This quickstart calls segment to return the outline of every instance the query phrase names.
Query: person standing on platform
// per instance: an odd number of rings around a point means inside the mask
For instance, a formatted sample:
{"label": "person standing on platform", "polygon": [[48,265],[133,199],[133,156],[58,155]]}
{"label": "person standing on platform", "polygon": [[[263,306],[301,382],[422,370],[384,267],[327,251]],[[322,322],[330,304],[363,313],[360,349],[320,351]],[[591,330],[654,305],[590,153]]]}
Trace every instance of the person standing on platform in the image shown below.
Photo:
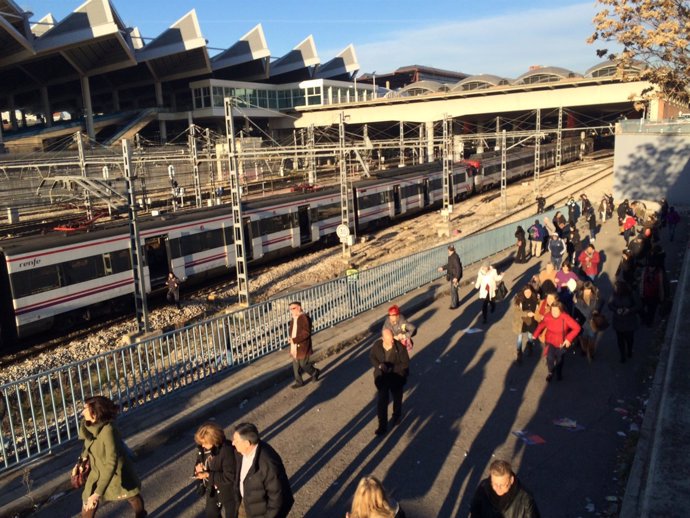
{"label": "person standing on platform", "polygon": [[627,355],[628,359],[632,358],[634,341],[634,333],[639,328],[638,315],[640,309],[640,305],[632,290],[628,284],[619,280],[614,284],[614,292],[607,305],[612,312],[612,326],[616,332],[617,338],[617,342],[620,354],[620,362],[625,363]]}
{"label": "person standing on platform", "polygon": [[542,250],[542,246],[544,238],[543,233],[543,229],[538,220],[535,220],[534,224],[528,228],[528,232],[530,243],[531,257],[540,257]]}
{"label": "person standing on platform", "polygon": [[547,361],[548,374],[546,378],[547,383],[551,381],[555,371],[558,381],[562,380],[563,376],[562,372],[565,352],[570,346],[581,330],[581,326],[570,316],[565,311],[563,305],[559,302],[554,302],[551,307],[550,312],[546,314],[535,330],[534,336],[538,337],[545,331],[545,342],[546,346],[544,351]]}
{"label": "person standing on platform", "polygon": [[482,319],[483,323],[487,322],[488,307],[491,306],[491,313],[495,312],[495,306],[496,288],[502,277],[491,264],[484,264],[479,271],[475,285],[475,289],[479,289],[479,297],[482,301]]}
{"label": "person standing on platform", "polygon": [[576,227],[579,214],[579,207],[573,197],[571,196],[566,204],[568,211],[568,222],[571,228]]}
{"label": "person standing on platform", "polygon": [[580,279],[575,272],[573,272],[568,263],[564,262],[560,270],[556,272],[555,279],[555,285],[557,289],[560,289],[566,285],[569,280],[573,279],[576,283],[580,283]]}
{"label": "person standing on platform", "polygon": [[596,214],[593,208],[589,208],[591,209],[586,213],[586,221],[588,225],[589,230],[590,242],[595,242],[597,231],[598,226],[596,218]]}
{"label": "person standing on platform", "polygon": [[393,332],[389,329],[383,329],[381,338],[375,341],[370,352],[370,360],[374,370],[374,379],[377,392],[377,410],[378,426],[374,433],[380,437],[388,432],[388,406],[391,394],[393,401],[392,426],[395,426],[400,423],[402,416],[402,404],[403,388],[406,383],[409,372],[409,355],[401,343],[394,339]]}
{"label": "person standing on platform", "polygon": [[536,292],[528,284],[516,295],[513,305],[513,330],[517,335],[517,339],[516,360],[518,364],[522,364],[523,354],[523,343],[525,346],[525,352],[531,356],[534,346],[533,339],[534,341],[533,332],[537,326],[537,322],[534,318],[539,302]]}
{"label": "person standing on platform", "polygon": [[538,196],[536,197],[537,209],[537,214],[539,214],[544,213],[546,204],[546,198],[542,196]]}
{"label": "person standing on platform", "polygon": [[361,479],[356,489],[352,504],[351,511],[346,514],[346,518],[405,518],[405,513],[397,502],[388,496],[381,482],[374,477],[370,476]]}
{"label": "person standing on platform", "polygon": [[527,262],[526,255],[526,234],[522,226],[518,226],[515,233],[516,243],[517,250],[516,251],[515,263],[521,264]]}
{"label": "person standing on platform", "polygon": [[595,248],[593,244],[589,244],[586,249],[582,251],[578,259],[584,273],[588,276],[590,280],[594,281],[599,273],[599,265],[601,260],[599,252]]}
{"label": "person standing on platform", "polygon": [[643,324],[647,327],[653,326],[657,308],[665,299],[664,282],[665,271],[650,260],[643,270],[640,286],[640,292],[642,307],[641,313]]}
{"label": "person standing on platform", "polygon": [[566,246],[564,241],[560,238],[556,232],[553,232],[549,241],[548,246],[551,257],[551,262],[553,265],[555,270],[559,270],[564,258],[566,251]]}
{"label": "person standing on platform", "polygon": [[625,218],[622,224],[623,234],[626,243],[626,247],[629,243],[631,237],[635,235],[636,226],[637,222],[633,215],[630,209],[628,214],[626,214]]}
{"label": "person standing on platform", "polygon": [[628,213],[629,203],[628,199],[626,199],[620,203],[616,210],[618,219],[618,225],[621,226],[624,222]]}
{"label": "person standing on platform", "polygon": [[490,465],[489,472],[490,476],[482,481],[476,490],[470,506],[470,518],[540,518],[540,514],[536,503],[532,495],[521,483],[512,471],[512,466],[507,461],[495,460]]}
{"label": "person standing on platform", "polygon": [[241,497],[238,514],[238,518],[287,518],[294,503],[294,499],[287,475],[281,458],[277,452],[268,444],[260,439],[257,427],[251,423],[241,423],[236,426],[233,435],[232,444],[242,458],[238,461],[237,478]]}
{"label": "person standing on platform", "polygon": [[312,347],[311,335],[312,329],[311,320],[309,316],[302,311],[301,301],[294,301],[289,304],[289,308],[291,315],[291,319],[289,323],[289,336],[290,354],[292,358],[292,365],[295,382],[292,386],[294,389],[302,387],[305,383],[302,378],[302,372],[308,373],[314,381],[318,381],[320,372],[311,361]]}
{"label": "person standing on platform", "polygon": [[393,305],[388,310],[388,315],[383,324],[382,331],[388,329],[393,333],[394,339],[398,341],[407,349],[408,353],[411,353],[413,345],[411,338],[416,332],[416,327],[405,319],[397,305]]}
{"label": "person standing on platform", "polygon": [[574,298],[574,316],[577,321],[581,323],[582,329],[579,339],[580,346],[583,354],[587,355],[589,361],[593,358],[596,346],[597,336],[598,331],[593,324],[592,318],[600,309],[601,303],[598,290],[591,281],[586,281],[576,290]]}
{"label": "person standing on platform", "polygon": [[169,272],[168,278],[166,280],[166,285],[168,290],[166,298],[169,303],[176,305],[177,309],[181,309],[180,302],[180,280],[173,272]]}
{"label": "person standing on platform", "polygon": [[586,194],[582,193],[580,196],[581,202],[581,214],[587,214],[590,210],[594,210],[593,209],[592,205]]}
{"label": "person standing on platform", "polygon": [[82,496],[83,501],[81,514],[82,518],[94,518],[102,501],[127,500],[133,510],[135,518],[144,518],[148,515],[140,493],[141,483],[135,472],[133,464],[124,448],[124,443],[114,421],[120,408],[112,400],[103,396],[94,396],[85,399],[82,414],[84,419],[80,426],[78,436],[84,443],[80,458],[88,458],[91,468],[84,485]]}
{"label": "person standing on platform", "polygon": [[459,305],[459,298],[458,294],[459,284],[463,274],[463,269],[461,261],[453,245],[449,245],[447,249],[448,251],[448,261],[446,266],[442,266],[438,268],[438,271],[446,271],[446,277],[450,284],[450,309],[456,309]]}
{"label": "person standing on platform", "polygon": [[230,442],[226,438],[224,431],[217,423],[207,422],[198,429],[194,437],[195,442],[199,448],[198,462],[195,466],[194,473],[196,479],[204,482],[206,501],[206,518],[236,518],[239,501],[238,485],[236,476],[237,466],[237,452]]}

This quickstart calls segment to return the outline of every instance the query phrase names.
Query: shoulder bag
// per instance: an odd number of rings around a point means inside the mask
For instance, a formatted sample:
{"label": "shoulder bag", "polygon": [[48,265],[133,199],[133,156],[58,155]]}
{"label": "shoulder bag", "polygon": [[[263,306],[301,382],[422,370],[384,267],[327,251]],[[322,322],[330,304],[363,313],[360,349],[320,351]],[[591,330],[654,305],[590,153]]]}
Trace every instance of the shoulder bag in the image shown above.
{"label": "shoulder bag", "polygon": [[89,460],[88,456],[86,457],[82,457],[80,456],[77,461],[71,473],[71,486],[76,489],[84,486],[85,484],[91,469]]}

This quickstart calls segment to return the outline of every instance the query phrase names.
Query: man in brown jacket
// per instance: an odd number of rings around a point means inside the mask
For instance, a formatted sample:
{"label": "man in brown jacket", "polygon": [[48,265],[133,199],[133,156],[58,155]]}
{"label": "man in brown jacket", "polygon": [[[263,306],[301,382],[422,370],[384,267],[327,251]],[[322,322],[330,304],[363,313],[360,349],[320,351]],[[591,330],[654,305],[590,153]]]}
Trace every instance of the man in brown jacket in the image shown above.
{"label": "man in brown jacket", "polygon": [[301,302],[295,301],[289,304],[291,319],[289,325],[289,334],[290,354],[292,358],[292,363],[295,382],[292,386],[293,389],[302,387],[305,383],[302,378],[302,371],[307,372],[317,382],[320,372],[311,361],[310,357],[312,353],[311,336],[311,320],[308,315],[302,311]]}

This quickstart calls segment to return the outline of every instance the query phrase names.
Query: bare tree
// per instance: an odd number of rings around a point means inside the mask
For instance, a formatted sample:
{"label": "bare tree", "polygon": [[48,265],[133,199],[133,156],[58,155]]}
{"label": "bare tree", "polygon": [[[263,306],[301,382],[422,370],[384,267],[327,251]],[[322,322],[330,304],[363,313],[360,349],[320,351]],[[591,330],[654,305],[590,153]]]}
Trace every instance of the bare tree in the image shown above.
{"label": "bare tree", "polygon": [[[589,44],[597,40],[608,42],[614,41],[623,46],[621,52],[609,53],[608,49],[596,50],[599,57],[606,57],[617,62],[619,77],[625,77],[636,61],[644,63],[646,67],[640,74],[640,78],[656,85],[663,94],[686,104],[690,102],[690,8],[690,0],[596,0],[603,7],[594,18],[595,32],[588,40]],[[651,88],[642,92],[642,96],[649,92]]]}

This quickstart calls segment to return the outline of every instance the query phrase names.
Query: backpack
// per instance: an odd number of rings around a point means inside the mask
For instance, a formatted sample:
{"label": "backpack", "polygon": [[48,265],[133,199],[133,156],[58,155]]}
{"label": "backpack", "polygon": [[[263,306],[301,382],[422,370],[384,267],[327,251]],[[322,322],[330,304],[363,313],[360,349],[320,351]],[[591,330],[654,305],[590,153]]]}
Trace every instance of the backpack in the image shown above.
{"label": "backpack", "polygon": [[656,270],[652,270],[648,269],[644,271],[643,280],[643,297],[647,299],[657,299],[659,295],[659,284],[658,280],[659,272]]}
{"label": "backpack", "polygon": [[536,241],[540,240],[540,233],[538,228],[534,225],[528,229],[529,235],[531,240]]}

